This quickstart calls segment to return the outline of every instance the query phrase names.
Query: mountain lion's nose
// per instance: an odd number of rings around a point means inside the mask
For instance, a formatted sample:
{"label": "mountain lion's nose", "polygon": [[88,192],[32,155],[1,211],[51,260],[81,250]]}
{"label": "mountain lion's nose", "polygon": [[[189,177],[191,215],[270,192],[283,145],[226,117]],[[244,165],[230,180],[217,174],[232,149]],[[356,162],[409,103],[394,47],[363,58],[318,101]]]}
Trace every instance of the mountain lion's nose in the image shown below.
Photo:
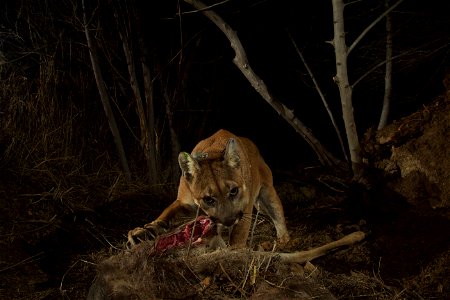
{"label": "mountain lion's nose", "polygon": [[237,222],[237,218],[235,217],[228,217],[223,220],[222,224],[228,227],[229,227],[233,225]]}
{"label": "mountain lion's nose", "polygon": [[227,227],[233,226],[234,225],[238,222],[239,222],[243,215],[242,211],[241,213],[240,211],[237,215],[233,215],[224,217],[211,217],[214,223],[219,224],[221,224]]}
{"label": "mountain lion's nose", "polygon": [[223,218],[219,217],[211,217],[211,219],[214,223],[219,224],[221,224],[227,227],[229,227],[235,224],[238,220],[236,217],[232,216],[231,217],[227,217]]}

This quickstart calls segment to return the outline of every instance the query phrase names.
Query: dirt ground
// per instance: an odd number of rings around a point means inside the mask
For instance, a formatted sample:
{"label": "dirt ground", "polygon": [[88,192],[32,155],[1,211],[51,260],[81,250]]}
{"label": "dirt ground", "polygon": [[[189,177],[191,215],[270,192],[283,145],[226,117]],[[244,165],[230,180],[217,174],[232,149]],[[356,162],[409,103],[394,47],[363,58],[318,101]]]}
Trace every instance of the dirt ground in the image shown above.
{"label": "dirt ground", "polygon": [[[364,144],[365,156],[370,167],[365,184],[349,184],[347,178],[336,170],[327,170],[314,166],[305,167],[297,174],[285,174],[274,169],[277,189],[284,204],[291,241],[283,250],[288,252],[309,249],[337,239],[353,231],[362,230],[367,234],[366,239],[356,245],[335,251],[308,264],[284,266],[276,265],[255,270],[254,284],[242,283],[239,272],[245,269],[246,260],[238,261],[221,270],[212,271],[200,278],[185,278],[178,273],[170,274],[166,268],[159,269],[159,274],[165,273],[170,283],[162,281],[156,296],[178,298],[300,298],[317,297],[323,299],[450,299],[450,150],[450,107],[448,99],[440,98],[418,112],[391,125],[381,132],[368,132]],[[80,193],[77,205],[71,205],[64,201],[64,196],[40,190],[38,183],[15,172],[2,172],[0,186],[1,208],[0,233],[0,299],[85,299],[96,274],[98,263],[113,255],[121,255],[128,230],[145,223],[156,216],[173,198],[176,186],[154,189],[134,187],[112,193],[109,187],[94,187],[96,194]],[[255,237],[259,243],[272,240],[275,231],[269,222],[261,217]],[[94,208],[89,206],[87,197],[103,198],[103,205]],[[193,280],[203,284],[203,289],[192,289]],[[174,280],[185,293],[175,293]]]}

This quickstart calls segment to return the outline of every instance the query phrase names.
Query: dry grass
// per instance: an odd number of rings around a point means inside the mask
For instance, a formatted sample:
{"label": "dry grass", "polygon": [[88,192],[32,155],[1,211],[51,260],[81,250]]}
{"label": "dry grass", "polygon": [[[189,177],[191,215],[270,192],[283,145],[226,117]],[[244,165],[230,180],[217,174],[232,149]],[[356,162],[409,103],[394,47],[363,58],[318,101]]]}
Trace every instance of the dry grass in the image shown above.
{"label": "dry grass", "polygon": [[[173,249],[162,254],[151,255],[153,243],[148,241],[139,245],[131,251],[124,251],[105,259],[103,254],[99,256],[98,275],[97,280],[93,287],[91,296],[95,295],[96,299],[109,299],[108,294],[129,298],[150,299],[192,297],[202,299],[216,298],[225,299],[245,298],[282,299],[290,298],[311,299],[334,299],[333,295],[343,299],[405,299],[401,293],[385,284],[377,274],[368,274],[358,271],[353,271],[348,274],[334,273],[322,270],[320,266],[309,263],[303,264],[290,264],[282,263],[275,257],[247,250],[223,250],[208,252],[203,246],[187,254],[185,249]],[[308,246],[317,245],[318,236],[309,238],[305,236]],[[258,231],[257,236],[268,236],[266,223]],[[351,260],[352,251],[345,250],[341,252]],[[264,238],[257,238],[262,244]]]}

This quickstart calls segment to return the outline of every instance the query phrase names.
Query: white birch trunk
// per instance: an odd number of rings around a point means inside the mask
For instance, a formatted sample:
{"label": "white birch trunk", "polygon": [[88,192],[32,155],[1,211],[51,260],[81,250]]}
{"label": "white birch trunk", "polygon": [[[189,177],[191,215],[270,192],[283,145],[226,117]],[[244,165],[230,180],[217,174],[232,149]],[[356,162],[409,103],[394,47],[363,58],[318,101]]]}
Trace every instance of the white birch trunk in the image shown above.
{"label": "white birch trunk", "polygon": [[334,79],[339,88],[343,117],[347,138],[351,162],[354,175],[358,175],[360,170],[362,159],[361,161],[360,145],[353,113],[352,96],[352,89],[349,83],[347,63],[348,51],[345,39],[344,18],[344,4],[343,0],[332,0],[333,10],[334,35],[333,44],[335,49],[336,63],[336,75]]}

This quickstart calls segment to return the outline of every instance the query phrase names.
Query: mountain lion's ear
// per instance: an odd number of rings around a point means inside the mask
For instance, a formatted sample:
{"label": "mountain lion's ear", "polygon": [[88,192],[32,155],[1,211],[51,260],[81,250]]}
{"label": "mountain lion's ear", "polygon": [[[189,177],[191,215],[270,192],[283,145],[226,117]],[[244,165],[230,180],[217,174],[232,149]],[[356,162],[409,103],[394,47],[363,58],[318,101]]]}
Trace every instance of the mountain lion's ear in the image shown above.
{"label": "mountain lion's ear", "polygon": [[238,146],[235,139],[234,138],[230,138],[226,146],[224,153],[224,163],[229,166],[233,168],[238,167],[240,163],[240,157],[238,153]]}
{"label": "mountain lion's ear", "polygon": [[191,181],[194,176],[200,169],[200,167],[198,163],[189,153],[185,152],[181,152],[178,157],[179,164],[182,171],[182,175],[189,181]]}

